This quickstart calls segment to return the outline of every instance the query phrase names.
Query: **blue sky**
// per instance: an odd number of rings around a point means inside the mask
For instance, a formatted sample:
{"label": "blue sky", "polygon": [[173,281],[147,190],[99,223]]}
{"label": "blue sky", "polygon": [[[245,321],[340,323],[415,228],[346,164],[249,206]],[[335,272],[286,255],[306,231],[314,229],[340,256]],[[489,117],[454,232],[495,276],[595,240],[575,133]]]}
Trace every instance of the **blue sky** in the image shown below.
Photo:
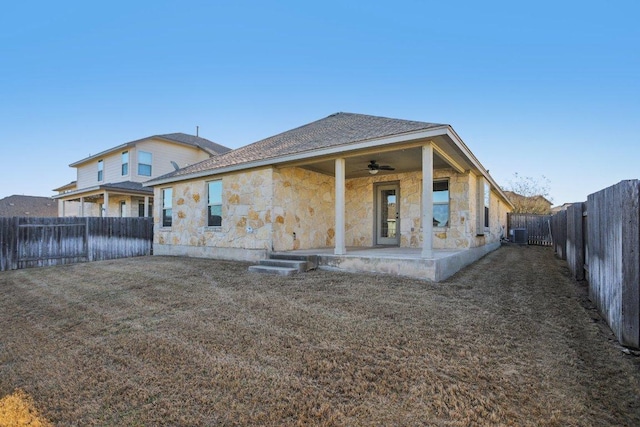
{"label": "blue sky", "polygon": [[155,134],[178,132],[193,133],[198,125],[201,135],[233,149],[340,111],[450,124],[503,188],[516,174],[549,179],[553,204],[585,200],[588,194],[623,180],[640,178],[640,3],[632,1],[440,2],[419,1],[365,2],[161,1],[120,2],[30,1],[5,3],[0,18],[0,197],[16,194],[50,196],[53,189],[76,179],[70,163],[122,143]]}

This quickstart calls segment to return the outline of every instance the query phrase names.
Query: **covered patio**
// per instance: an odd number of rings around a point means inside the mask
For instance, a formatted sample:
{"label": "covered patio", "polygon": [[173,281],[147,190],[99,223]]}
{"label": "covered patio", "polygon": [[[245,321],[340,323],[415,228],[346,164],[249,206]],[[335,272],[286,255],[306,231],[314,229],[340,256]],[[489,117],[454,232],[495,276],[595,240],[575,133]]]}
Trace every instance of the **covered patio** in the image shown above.
{"label": "covered patio", "polygon": [[500,242],[479,247],[461,250],[450,250],[438,249],[432,250],[430,258],[425,258],[421,248],[394,247],[383,246],[375,247],[346,247],[346,254],[335,254],[335,249],[331,247],[315,249],[309,249],[281,252],[277,254],[288,255],[317,256],[318,265],[319,269],[335,270],[358,273],[374,273],[395,275],[428,280],[436,282],[444,280],[500,246]]}
{"label": "covered patio", "polygon": [[152,216],[153,191],[139,183],[127,181],[119,183],[99,185],[91,188],[78,190],[72,185],[59,188],[60,194],[52,197],[59,200],[60,205],[59,216],[75,216],[84,217],[88,216],[111,217],[147,217]]}

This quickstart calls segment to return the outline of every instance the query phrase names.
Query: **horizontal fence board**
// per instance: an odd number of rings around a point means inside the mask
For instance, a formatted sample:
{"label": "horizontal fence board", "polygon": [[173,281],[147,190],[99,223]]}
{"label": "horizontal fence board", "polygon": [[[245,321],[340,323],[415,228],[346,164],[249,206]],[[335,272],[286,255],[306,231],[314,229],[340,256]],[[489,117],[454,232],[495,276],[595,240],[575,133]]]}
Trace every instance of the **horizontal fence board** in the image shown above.
{"label": "horizontal fence board", "polygon": [[43,266],[148,255],[152,254],[153,232],[153,218],[100,218],[96,217],[78,218],[60,218],[14,217],[12,218],[0,218],[0,271]]}

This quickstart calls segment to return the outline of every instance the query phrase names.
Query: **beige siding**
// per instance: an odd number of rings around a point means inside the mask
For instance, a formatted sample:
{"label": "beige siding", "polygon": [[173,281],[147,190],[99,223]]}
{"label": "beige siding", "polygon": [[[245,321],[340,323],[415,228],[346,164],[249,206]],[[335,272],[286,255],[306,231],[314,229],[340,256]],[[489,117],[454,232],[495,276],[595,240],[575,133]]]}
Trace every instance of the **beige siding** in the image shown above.
{"label": "beige siding", "polygon": [[[101,158],[94,159],[77,167],[77,188],[80,189],[93,187],[102,184],[124,182],[122,181],[144,182],[148,180],[168,173],[174,170],[171,161],[175,161],[180,167],[195,163],[209,158],[208,154],[197,148],[158,140],[146,140],[139,143],[134,147],[113,152]],[[152,177],[138,175],[138,163],[137,154],[140,150],[152,153]],[[122,161],[121,154],[125,151],[129,151],[129,171],[128,175],[123,176],[121,172]],[[103,181],[98,182],[98,160],[103,160],[104,166]]]}
{"label": "beige siding", "polygon": [[[130,158],[130,167],[131,175],[130,180],[136,182],[143,182],[155,177],[169,173],[175,170],[170,161],[176,162],[181,168],[209,158],[209,156],[201,150],[194,147],[179,145],[157,140],[147,140],[137,144],[136,147],[131,149]],[[138,153],[141,151],[152,153],[152,177],[138,175]]]}

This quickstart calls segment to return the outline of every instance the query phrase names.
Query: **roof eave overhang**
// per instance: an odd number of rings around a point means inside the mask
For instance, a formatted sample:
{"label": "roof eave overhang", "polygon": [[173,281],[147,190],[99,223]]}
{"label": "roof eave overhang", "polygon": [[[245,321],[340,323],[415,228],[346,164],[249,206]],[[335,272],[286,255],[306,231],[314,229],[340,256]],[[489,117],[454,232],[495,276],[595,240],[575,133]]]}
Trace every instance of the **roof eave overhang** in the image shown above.
{"label": "roof eave overhang", "polygon": [[152,195],[152,193],[145,189],[135,190],[137,189],[128,189],[122,188],[106,185],[101,185],[97,186],[89,187],[69,192],[58,194],[51,197],[54,199],[64,199],[81,197],[84,195],[91,196],[101,192],[110,192],[122,194],[135,195]]}
{"label": "roof eave overhang", "polygon": [[458,135],[451,127],[448,127],[447,135],[462,151],[464,155],[473,166],[476,172],[484,176],[489,181],[491,185],[504,201],[513,210],[514,206],[501,188],[475,156]]}
{"label": "roof eave overhang", "polygon": [[[103,157],[114,152],[119,151],[123,149],[128,148],[134,145],[134,142],[128,142],[101,152],[90,156],[70,164],[69,163],[69,167],[77,167],[83,164],[101,157]],[[138,142],[140,141],[135,141]]]}
{"label": "roof eave overhang", "polygon": [[508,205],[513,209],[513,206],[502,190],[449,124],[425,130],[387,137],[362,141],[321,149],[255,161],[214,169],[207,170],[179,176],[150,180],[141,185],[151,187],[164,185],[172,183],[236,172],[244,170],[277,165],[278,164],[296,162],[321,157],[391,145],[401,144],[422,139],[426,140],[440,136],[446,136],[454,143],[474,169],[476,173],[483,175],[491,184]]}
{"label": "roof eave overhang", "polygon": [[162,179],[156,179],[143,183],[143,186],[155,186],[210,176],[275,165],[284,163],[297,162],[314,158],[330,156],[342,153],[374,148],[382,146],[403,143],[415,140],[432,138],[446,134],[447,125],[422,131],[407,133],[400,135],[350,143],[332,147],[288,155],[258,160],[220,168],[206,170],[179,176],[174,176]]}
{"label": "roof eave overhang", "polygon": [[85,163],[92,161],[121,150],[133,147],[139,143],[154,139],[195,149],[199,149],[211,156],[218,154],[213,151],[201,146],[175,140],[156,135],[125,143],[85,158],[70,164],[69,167],[77,167]]}

